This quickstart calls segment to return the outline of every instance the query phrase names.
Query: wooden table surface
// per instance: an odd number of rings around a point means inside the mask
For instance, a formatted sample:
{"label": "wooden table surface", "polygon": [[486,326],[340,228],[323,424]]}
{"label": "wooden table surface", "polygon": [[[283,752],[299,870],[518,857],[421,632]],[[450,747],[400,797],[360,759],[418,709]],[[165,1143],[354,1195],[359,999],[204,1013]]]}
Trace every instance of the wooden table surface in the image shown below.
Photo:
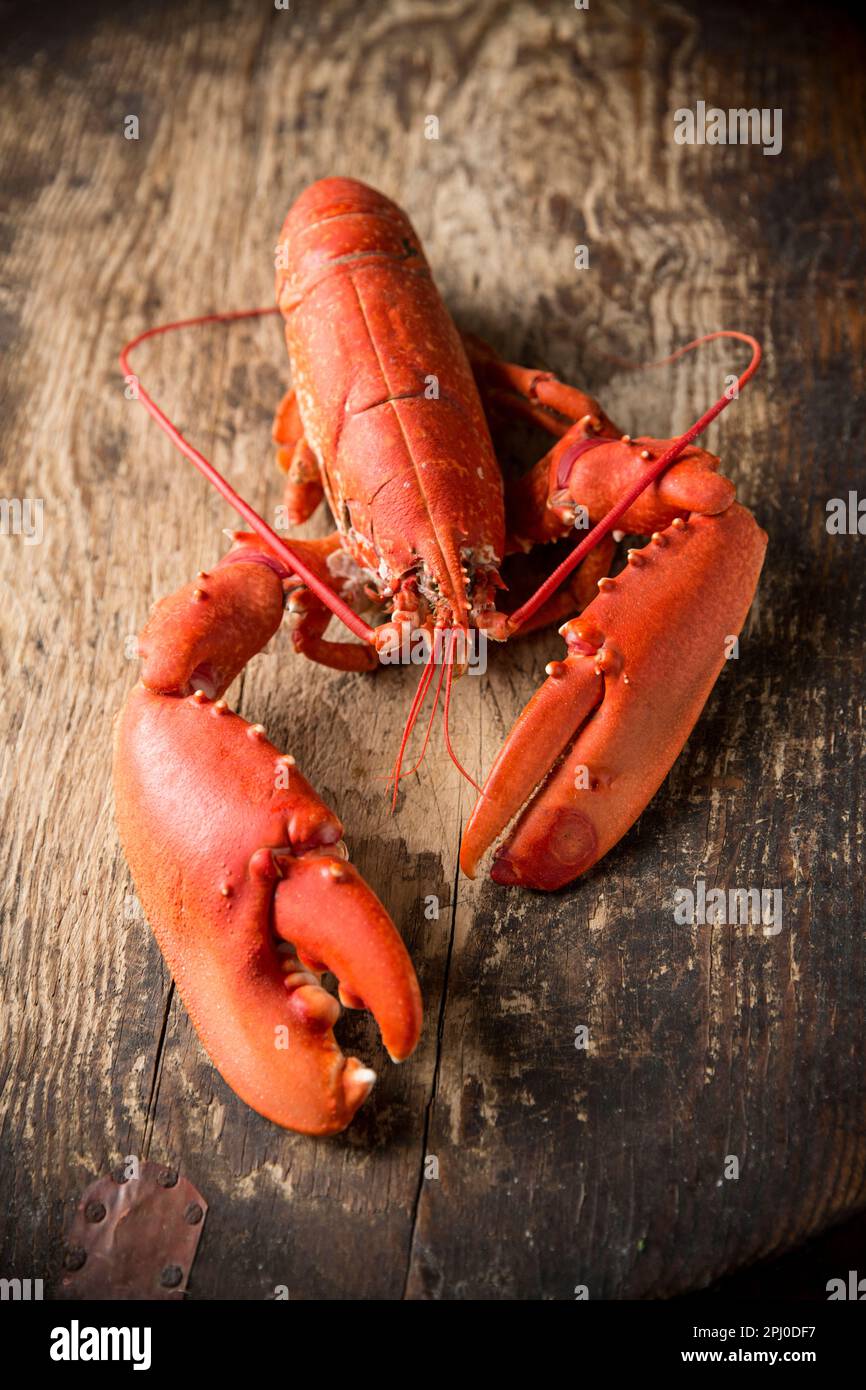
{"label": "wooden table surface", "polygon": [[[6,4],[3,51],[2,430],[4,496],[43,501],[44,537],[1,536],[4,800],[0,837],[3,959],[2,1274],[58,1279],[71,1207],[90,1180],[133,1153],[182,1170],[211,1203],[189,1296],[262,1300],[283,1284],[293,1297],[543,1299],[657,1297],[697,1287],[856,1212],[866,1197],[862,823],[863,536],[828,534],[826,501],[863,485],[864,39],[833,6],[602,3],[333,2],[169,4],[70,4],[46,21],[34,6]],[[345,1136],[320,1142],[280,1132],[234,1097],[205,1057],[136,903],[114,827],[109,776],[111,720],[136,675],[133,638],[153,601],[220,557],[231,514],[124,393],[115,354],[144,325],[271,300],[274,240],[288,204],[310,180],[347,172],[382,188],[410,211],[453,315],[513,359],[547,366],[592,390],[633,433],[684,429],[745,362],[736,344],[714,344],[673,369],[629,374],[611,359],[652,360],[699,333],[730,325],[757,333],[767,351],[762,373],[707,438],[770,536],[767,564],[749,626],[680,761],[638,824],[596,871],[550,897],[460,879],[455,856],[472,795],[437,745],[391,817],[383,788],[417,672],[341,675],[293,658],[286,631],[250,666],[229,697],[285,747],[344,818],[355,862],[385,899],[416,961],[427,1011],[423,1040],[409,1064],[390,1067],[368,1016],[346,1016],[340,1038],[381,1073],[374,1095]],[[275,320],[173,336],[139,353],[141,378],[250,499],[271,512],[281,493],[268,435],[288,367]],[[478,776],[562,643],[550,631],[494,652],[487,674],[456,687],[453,737]],[[696,104],[783,109],[784,149],[675,144],[672,113]],[[784,928],[677,926],[673,893],[696,884],[783,890]],[[589,269],[575,270],[575,245],[589,246]],[[139,117],[139,139],[123,138],[126,116]],[[427,116],[439,117],[439,140],[424,138]]]}

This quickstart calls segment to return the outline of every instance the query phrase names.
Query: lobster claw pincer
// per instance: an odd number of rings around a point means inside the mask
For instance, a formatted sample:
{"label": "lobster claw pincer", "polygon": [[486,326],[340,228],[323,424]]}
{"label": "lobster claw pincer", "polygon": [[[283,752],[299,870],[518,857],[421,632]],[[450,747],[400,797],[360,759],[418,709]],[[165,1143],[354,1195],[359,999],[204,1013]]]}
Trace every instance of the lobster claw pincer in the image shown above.
{"label": "lobster claw pincer", "polygon": [[339,977],[345,1002],[373,1010],[389,1053],[398,1061],[411,1054],[421,1029],[421,999],[413,967],[395,926],[374,893],[344,857],[341,824],[296,769],[292,758],[279,754],[261,730],[199,692],[187,698],[163,695],[139,685],[131,692],[117,724],[114,771],[118,824],[141,902],[204,1047],[229,1085],[252,1107],[281,1126],[311,1134],[330,1134],[344,1129],[369,1092],[376,1076],[355,1058],[344,1058],[331,1030],[341,1011],[337,1000],[322,988],[317,973],[328,969]]}
{"label": "lobster claw pincer", "polygon": [[678,517],[643,548],[629,552],[629,562],[619,576],[599,580],[599,593],[582,615],[562,628],[569,650],[566,659],[548,666],[548,678],[522,712],[499,754],[468,823],[461,848],[462,870],[472,878],[482,855],[516,817],[516,824],[496,854],[491,874],[496,882],[546,889],[559,888],[587,870],[615,844],[643,811],[682,749],[729,654],[729,640],[739,634],[751,604],[764,558],[766,536],[746,509],[734,502],[719,514]]}
{"label": "lobster claw pincer", "polygon": [[[419,1033],[420,1006],[417,988],[406,988],[406,950],[387,913],[355,868],[342,857],[336,858],[324,852],[278,861],[283,877],[276,890],[274,905],[274,929],[277,937],[295,948],[304,971],[320,974],[328,971],[338,979],[341,1000],[349,1007],[369,1009],[379,1023],[383,1044],[394,1062],[404,1061],[414,1048]],[[316,1018],[321,1000],[305,993],[300,1001],[302,1016]],[[340,1013],[332,996],[320,990],[334,1011],[332,1022]]]}

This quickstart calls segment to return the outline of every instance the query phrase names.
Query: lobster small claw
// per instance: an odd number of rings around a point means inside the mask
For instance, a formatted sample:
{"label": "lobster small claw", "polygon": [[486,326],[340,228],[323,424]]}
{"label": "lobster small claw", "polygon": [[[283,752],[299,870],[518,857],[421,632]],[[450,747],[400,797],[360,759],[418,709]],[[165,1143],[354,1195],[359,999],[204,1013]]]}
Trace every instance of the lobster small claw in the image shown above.
{"label": "lobster small claw", "polygon": [[643,548],[629,551],[629,562],[618,576],[599,580],[599,594],[582,614],[563,628],[569,655],[549,665],[547,679],[520,715],[491,770],[465,830],[460,857],[462,871],[473,878],[482,855],[516,816],[516,824],[495,857],[491,873],[495,881],[549,890],[564,886],[599,860],[630,828],[661,784],[688,737],[728,656],[728,642],[741,631],[753,598],[768,539],[747,510],[735,502],[719,514],[677,517]]}
{"label": "lobster small claw", "polygon": [[[420,1021],[420,1005],[416,989],[406,988],[406,950],[387,913],[353,866],[341,858],[308,855],[284,861],[282,881],[277,889],[274,907],[274,931],[280,939],[293,945],[305,969],[320,974],[328,971],[338,979],[341,996],[354,1008],[367,1008],[379,1022],[383,1044],[392,1060],[400,1063],[410,1055],[417,1041]],[[333,996],[325,995],[334,1006]]]}
{"label": "lobster small claw", "polygon": [[419,1036],[422,1016],[420,993],[410,958],[389,915],[359,873],[346,861],[340,822],[285,756],[266,740],[263,731],[198,691],[190,697],[167,696],[137,685],[128,697],[116,729],[114,772],[118,826],[139,896],[204,1048],[229,1085],[254,1109],[281,1126],[309,1134],[333,1134],[345,1128],[371,1089],[376,1075],[357,1059],[344,1057],[331,1031],[340,1013],[340,1003],[321,987],[318,973],[334,971],[348,1000],[373,1010],[389,1053],[398,1061],[410,1055]]}

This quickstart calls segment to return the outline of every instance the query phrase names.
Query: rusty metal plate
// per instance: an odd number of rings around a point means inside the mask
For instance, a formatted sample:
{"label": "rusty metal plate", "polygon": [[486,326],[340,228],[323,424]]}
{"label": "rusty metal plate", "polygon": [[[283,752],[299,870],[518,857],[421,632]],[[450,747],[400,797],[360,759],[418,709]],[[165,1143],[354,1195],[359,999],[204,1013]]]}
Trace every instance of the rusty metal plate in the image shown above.
{"label": "rusty metal plate", "polygon": [[109,1299],[178,1300],[184,1297],[208,1208],[205,1200],[189,1180],[160,1164],[129,1159],[123,1169],[95,1181],[80,1198],[64,1245],[63,1270],[56,1296],[68,1299]]}

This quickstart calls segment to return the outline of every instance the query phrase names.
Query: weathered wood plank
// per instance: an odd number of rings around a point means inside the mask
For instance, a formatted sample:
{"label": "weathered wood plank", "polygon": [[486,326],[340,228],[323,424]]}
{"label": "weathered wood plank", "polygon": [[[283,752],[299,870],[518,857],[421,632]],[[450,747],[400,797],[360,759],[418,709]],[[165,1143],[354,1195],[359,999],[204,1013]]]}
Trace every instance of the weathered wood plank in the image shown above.
{"label": "weathered wood plank", "polygon": [[[44,542],[1,537],[4,785],[0,880],[3,972],[2,1273],[56,1273],[65,1216],[85,1182],[131,1152],[183,1167],[211,1203],[191,1295],[262,1298],[284,1283],[295,1297],[542,1297],[658,1295],[694,1287],[817,1230],[864,1203],[862,806],[862,581],[857,538],[826,534],[824,501],[858,486],[862,453],[864,208],[862,40],[829,11],[782,25],[773,12],[665,5],[572,8],[502,2],[296,5],[87,6],[44,30],[21,5],[7,17],[0,144],[9,204],[2,249],[4,495],[44,499]],[[114,360],[119,343],[147,322],[270,300],[272,247],[287,203],[309,180],[346,171],[380,186],[410,210],[454,315],[515,359],[543,363],[595,390],[627,428],[666,433],[694,418],[743,358],[715,347],[675,369],[624,374],[611,359],[647,360],[722,324],[755,330],[768,349],[764,372],[709,438],[771,536],[768,566],[748,632],[665,788],[620,847],[576,888],[548,898],[456,880],[456,850],[470,795],[437,746],[391,819],[381,790],[415,681],[405,670],[358,681],[294,661],[282,633],[231,693],[246,716],[261,719],[344,816],[356,861],[400,922],[420,972],[428,1019],[419,1054],[400,1070],[381,1065],[376,1097],[347,1135],[324,1145],[281,1133],[242,1107],[205,1060],[144,923],[124,910],[132,889],[113,829],[108,773],[110,717],[134,677],[127,646],[151,602],[218,557],[229,513],[123,395]],[[174,338],[139,354],[141,375],[252,500],[278,502],[268,425],[287,376],[278,328],[270,321]],[[560,643],[545,633],[493,654],[488,674],[456,688],[453,737],[472,772],[482,772]],[[674,145],[672,113],[696,102],[784,108],[784,152]],[[672,894],[700,879],[712,886],[783,888],[783,932],[676,926]],[[381,1053],[370,1021],[352,1015],[342,1024],[344,1045],[379,1064]],[[575,244],[590,246],[590,270],[574,270]],[[125,115],[139,115],[140,140],[123,139]],[[723,1180],[727,1154],[740,1157],[739,1181]],[[588,1053],[573,1046],[578,1025],[590,1027]],[[439,140],[424,139],[426,116],[439,117]]]}

